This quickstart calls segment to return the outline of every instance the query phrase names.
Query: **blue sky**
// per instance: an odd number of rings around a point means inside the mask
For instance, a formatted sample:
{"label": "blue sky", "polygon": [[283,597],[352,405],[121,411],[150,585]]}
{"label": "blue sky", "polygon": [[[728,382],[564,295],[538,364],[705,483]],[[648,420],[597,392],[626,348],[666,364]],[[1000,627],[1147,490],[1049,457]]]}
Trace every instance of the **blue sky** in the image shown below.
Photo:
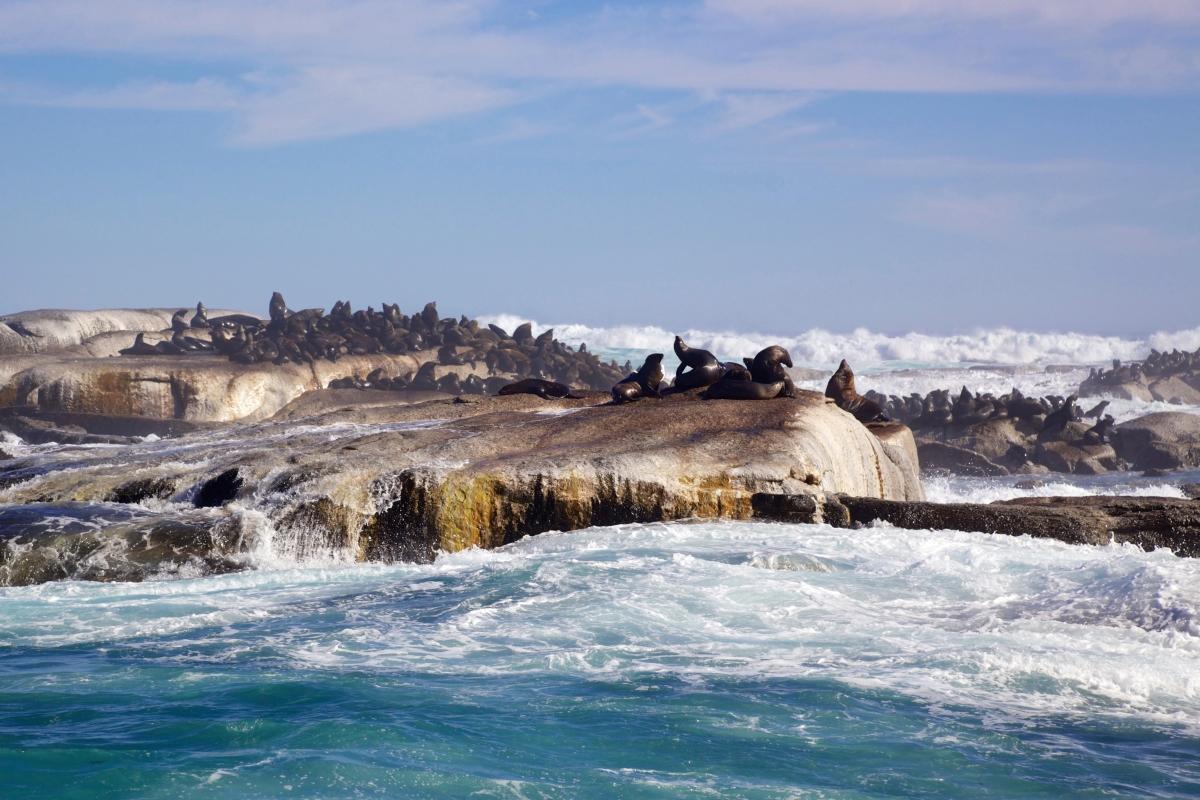
{"label": "blue sky", "polygon": [[261,310],[275,287],[296,307],[395,300],[407,311],[435,298],[446,313],[518,313],[547,321],[749,329],[790,334],[813,327],[941,333],[993,327],[1134,334],[1200,325],[1200,2],[1185,0],[723,0],[661,3],[313,0],[304,2],[0,1],[0,309],[206,304]]}

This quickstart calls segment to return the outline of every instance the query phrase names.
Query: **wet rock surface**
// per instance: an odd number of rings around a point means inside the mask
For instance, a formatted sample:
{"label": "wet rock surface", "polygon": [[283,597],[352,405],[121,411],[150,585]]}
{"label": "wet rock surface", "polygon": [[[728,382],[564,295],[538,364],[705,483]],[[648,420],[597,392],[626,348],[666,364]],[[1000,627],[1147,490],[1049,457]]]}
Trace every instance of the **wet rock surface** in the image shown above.
{"label": "wet rock surface", "polygon": [[[704,400],[687,393],[614,407],[602,396],[545,400],[532,395],[382,404],[368,392],[357,392],[360,404],[330,393],[281,411],[277,420],[195,433],[175,439],[127,446],[109,452],[63,449],[50,462],[20,459],[0,469],[0,508],[20,508],[35,504],[136,504],[139,533],[152,523],[210,514],[227,521],[214,564],[225,563],[228,547],[252,547],[256,519],[294,553],[334,550],[358,560],[430,560],[435,552],[498,546],[530,534],[621,523],[698,518],[752,518],[755,495],[814,495],[837,492],[901,499],[921,499],[915,444],[904,425],[884,425],[874,432],[815,393],[766,401]],[[197,539],[189,532],[171,564],[196,563]],[[44,530],[37,538],[39,548],[62,549],[67,533]],[[13,576],[49,575],[55,568],[30,567],[8,573]],[[87,571],[88,577],[135,574],[136,570]],[[129,546],[129,533],[118,527],[119,547]],[[70,563],[91,563],[77,553]]]}
{"label": "wet rock surface", "polygon": [[[925,530],[953,530],[1049,538],[1073,544],[1105,545],[1112,542],[1133,544],[1146,549],[1166,548],[1181,556],[1200,557],[1200,504],[1193,500],[1131,497],[1068,497],[1024,498],[987,504],[945,504],[840,496],[835,499],[836,513],[814,507],[814,519],[836,524],[839,517],[844,524],[861,525],[884,522],[899,528]],[[788,521],[813,521],[788,516],[760,505],[760,516]]]}
{"label": "wet rock surface", "polygon": [[1146,401],[1157,401],[1175,404],[1200,404],[1200,349],[1193,352],[1175,350],[1168,352],[1153,350],[1145,360],[1127,363],[1114,361],[1110,369],[1094,370],[1080,386],[1080,397],[1108,395],[1124,399],[1136,399]]}
{"label": "wet rock surface", "polygon": [[1117,435],[1114,439],[1120,456],[1130,462],[1135,469],[1144,470],[1154,469],[1167,470],[1200,466],[1200,416],[1179,412],[1158,412],[1127,422],[1117,427]]}

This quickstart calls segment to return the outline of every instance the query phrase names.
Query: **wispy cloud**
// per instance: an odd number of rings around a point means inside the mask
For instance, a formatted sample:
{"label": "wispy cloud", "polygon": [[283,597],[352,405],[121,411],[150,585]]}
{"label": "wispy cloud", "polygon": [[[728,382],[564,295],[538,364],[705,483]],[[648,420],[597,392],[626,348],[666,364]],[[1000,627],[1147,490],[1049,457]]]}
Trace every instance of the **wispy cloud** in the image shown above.
{"label": "wispy cloud", "polygon": [[[145,73],[129,84],[0,87],[0,102],[61,105],[206,110],[232,114],[237,143],[258,145],[420,125],[523,103],[530,97],[611,87],[692,95],[720,110],[709,123],[716,133],[795,122],[788,116],[818,92],[856,91],[968,92],[1197,90],[1200,86],[1200,7],[1194,0],[862,0],[716,0],[669,3],[657,8],[608,6],[552,15],[511,14],[489,0],[133,0],[11,0],[0,5],[0,54],[57,53],[143,57]],[[165,60],[177,60],[196,72],[191,81],[167,80],[154,69]],[[644,102],[640,125],[647,130],[679,123]]]}
{"label": "wispy cloud", "polygon": [[544,138],[553,135],[560,130],[557,126],[541,122],[520,118],[516,118],[506,122],[496,131],[477,140],[478,144],[499,144],[511,142],[518,142]]}
{"label": "wispy cloud", "polygon": [[723,99],[724,111],[715,127],[717,131],[724,132],[752,127],[788,114],[811,103],[816,95],[808,94],[780,93],[743,93],[726,95]]}
{"label": "wispy cloud", "polygon": [[1157,225],[1123,221],[1117,222],[1104,221],[1097,208],[1102,198],[1082,193],[1060,192],[970,192],[947,190],[913,193],[901,199],[894,215],[899,221],[941,232],[985,240],[1029,243],[1034,241],[1079,252],[1123,253],[1142,257],[1176,255],[1194,251],[1200,244],[1200,236],[1178,234]]}
{"label": "wispy cloud", "polygon": [[707,0],[709,10],[737,17],[769,21],[791,18],[835,17],[857,19],[886,19],[925,18],[1026,21],[1044,25],[1090,28],[1130,21],[1146,21],[1174,24],[1200,22],[1200,5],[1191,0],[845,0]]}

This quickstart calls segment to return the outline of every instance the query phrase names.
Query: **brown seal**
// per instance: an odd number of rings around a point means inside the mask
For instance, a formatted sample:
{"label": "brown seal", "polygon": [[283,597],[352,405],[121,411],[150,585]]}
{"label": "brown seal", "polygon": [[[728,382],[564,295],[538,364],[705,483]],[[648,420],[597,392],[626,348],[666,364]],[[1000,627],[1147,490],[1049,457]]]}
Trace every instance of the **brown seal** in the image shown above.
{"label": "brown seal", "polygon": [[612,388],[612,395],[615,403],[620,403],[632,401],[644,396],[661,397],[661,385],[664,375],[661,363],[664,356],[660,352],[648,356],[643,364],[637,371],[632,373]]}
{"label": "brown seal", "polygon": [[785,381],[778,381],[767,383],[733,379],[735,380],[721,380],[708,387],[704,394],[704,399],[764,400],[780,397],[785,389]]}
{"label": "brown seal", "polygon": [[843,359],[838,369],[829,380],[825,392],[825,396],[832,399],[839,408],[850,413],[861,422],[888,421],[889,417],[877,403],[858,394],[855,384],[854,374],[847,361]]}
{"label": "brown seal", "polygon": [[676,372],[674,386],[675,390],[684,390],[708,386],[720,380],[725,369],[710,351],[690,347],[677,335],[674,341],[674,351],[681,363]]}
{"label": "brown seal", "polygon": [[499,389],[497,395],[533,394],[545,399],[560,398],[579,399],[580,395],[574,394],[571,388],[566,384],[550,381],[530,378],[508,384]]}
{"label": "brown seal", "polygon": [[782,381],[784,385],[783,393],[778,396],[789,397],[795,397],[795,387],[785,367],[792,367],[793,363],[789,353],[785,348],[777,345],[772,345],[760,351],[748,364],[753,382],[767,384]]}

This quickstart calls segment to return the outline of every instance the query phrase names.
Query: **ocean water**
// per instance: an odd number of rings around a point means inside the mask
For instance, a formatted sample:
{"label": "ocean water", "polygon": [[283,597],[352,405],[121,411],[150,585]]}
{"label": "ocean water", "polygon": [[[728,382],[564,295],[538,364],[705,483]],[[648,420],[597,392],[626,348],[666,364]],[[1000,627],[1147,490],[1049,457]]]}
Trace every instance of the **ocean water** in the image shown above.
{"label": "ocean water", "polygon": [[278,563],[235,575],[129,584],[54,583],[0,591],[0,794],[12,798],[339,797],[655,798],[1090,797],[1195,797],[1200,787],[1200,562],[1123,547],[1078,547],[1031,539],[875,528],[847,532],[819,526],[700,523],[628,526],[528,538],[500,550],[443,556],[431,565],[308,567]]}
{"label": "ocean water", "polygon": [[[163,516],[236,516],[252,541],[241,572],[205,577],[182,568],[141,583],[56,582],[0,589],[0,798],[571,798],[1198,797],[1200,791],[1200,561],[1125,546],[1091,547],[969,533],[749,523],[691,523],[635,525],[536,536],[495,551],[445,554],[429,565],[359,564],[275,530],[265,509],[248,500],[227,512],[192,510],[186,496],[138,505],[94,504],[44,509],[47,529],[91,531]],[[1200,328],[1141,339],[996,331],[961,337],[806,334],[790,337],[689,330],[684,338],[730,359],[779,340],[798,364],[830,370],[843,355],[854,363],[861,387],[898,395],[966,385],[975,391],[1069,394],[1095,363],[1200,343]],[[250,427],[125,446],[30,445],[5,435],[0,445],[34,481],[108,462],[141,471],[157,463],[198,461],[302,434],[347,440],[388,430],[389,426]],[[934,502],[987,502],[1017,497],[1100,494],[1181,497],[1180,483],[1200,480],[1197,470],[1166,476],[925,477],[925,492]],[[670,350],[671,334],[653,327],[595,328],[556,325],[560,337],[622,360]],[[1200,408],[1119,400],[1108,409],[1121,420],[1166,409],[1200,413]],[[21,524],[0,487],[0,522]]]}

